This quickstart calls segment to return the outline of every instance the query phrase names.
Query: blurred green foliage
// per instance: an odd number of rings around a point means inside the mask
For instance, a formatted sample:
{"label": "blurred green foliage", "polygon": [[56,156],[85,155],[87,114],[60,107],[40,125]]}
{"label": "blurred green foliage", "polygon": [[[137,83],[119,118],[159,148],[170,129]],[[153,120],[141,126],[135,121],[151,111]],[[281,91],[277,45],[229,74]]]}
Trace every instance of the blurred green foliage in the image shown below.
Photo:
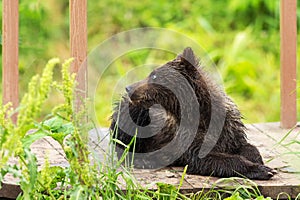
{"label": "blurred green foliage", "polygon": [[[160,27],[177,31],[193,39],[202,46],[216,65],[223,78],[225,88],[228,94],[235,100],[244,116],[246,123],[255,122],[278,121],[280,104],[279,69],[279,59],[280,55],[279,48],[280,43],[279,28],[279,0],[202,0],[196,1],[190,0],[180,1],[146,0],[142,1],[134,0],[130,1],[112,0],[88,0],[88,42],[90,51],[106,39],[119,32],[140,27]],[[37,0],[21,0],[20,5],[20,74],[21,90],[31,75],[42,70],[37,66],[43,66],[49,58],[59,56],[64,59],[69,57],[69,27],[68,23],[69,14],[68,0],[49,0],[45,1]],[[96,113],[101,125],[107,126],[111,112],[112,86],[131,68],[156,59],[159,55],[154,55],[146,51],[141,51],[138,55],[131,53],[113,62],[117,70],[105,74],[96,95]],[[55,96],[49,102],[49,107],[55,104]],[[164,59],[158,58],[162,64]]]}

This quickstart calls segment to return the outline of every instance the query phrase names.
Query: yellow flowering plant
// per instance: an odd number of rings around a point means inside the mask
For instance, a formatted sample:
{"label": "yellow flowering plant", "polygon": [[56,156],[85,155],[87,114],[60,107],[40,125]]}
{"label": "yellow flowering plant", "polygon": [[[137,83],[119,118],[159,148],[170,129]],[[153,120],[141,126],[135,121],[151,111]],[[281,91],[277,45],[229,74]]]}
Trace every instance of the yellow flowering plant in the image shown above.
{"label": "yellow flowering plant", "polygon": [[[23,97],[18,108],[13,110],[10,103],[1,107],[0,112],[0,183],[7,173],[12,173],[20,179],[19,183],[23,193],[19,199],[31,199],[37,195],[46,192],[53,197],[51,190],[57,187],[58,182],[60,182],[65,178],[71,180],[73,184],[82,184],[90,188],[95,182],[90,172],[92,169],[88,156],[89,152],[85,143],[82,139],[82,135],[86,134],[87,129],[85,124],[80,124],[80,119],[87,113],[83,110],[78,113],[74,111],[74,91],[76,84],[75,78],[77,74],[72,74],[68,71],[73,59],[69,59],[62,64],[61,74],[62,80],[58,82],[53,80],[53,69],[60,63],[59,59],[55,58],[49,61],[46,65],[41,76],[36,74],[28,84],[28,91]],[[46,136],[49,136],[58,141],[64,150],[68,161],[71,167],[67,169],[68,173],[68,178],[66,171],[60,167],[51,167],[47,162],[42,170],[38,173],[36,156],[30,151],[30,145],[35,141]],[[64,102],[54,107],[49,117],[41,122],[36,121],[40,117],[43,106],[49,95],[52,88],[63,94],[64,98]],[[8,162],[11,157],[17,157],[19,160],[18,164],[12,165]],[[18,112],[17,122],[14,124],[10,116],[16,112]],[[82,110],[86,107],[82,105]],[[28,134],[29,130],[33,133]],[[66,138],[67,134],[71,136]]]}

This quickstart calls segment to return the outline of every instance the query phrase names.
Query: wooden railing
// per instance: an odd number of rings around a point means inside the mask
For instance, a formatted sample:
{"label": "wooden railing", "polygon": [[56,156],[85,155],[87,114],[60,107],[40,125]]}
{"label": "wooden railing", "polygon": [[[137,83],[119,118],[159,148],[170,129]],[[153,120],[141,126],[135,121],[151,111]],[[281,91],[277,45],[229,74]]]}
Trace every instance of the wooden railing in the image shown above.
{"label": "wooden railing", "polygon": [[281,126],[284,128],[292,128],[297,122],[297,99],[296,90],[297,85],[296,81],[297,65],[297,6],[297,0],[281,0],[280,12],[281,14],[280,20],[281,50]]}
{"label": "wooden railing", "polygon": [[[14,108],[18,106],[19,101],[18,94],[18,79],[19,75],[18,68],[18,47],[19,21],[18,0],[2,0],[3,13],[2,20],[3,20],[2,25],[2,78],[3,104],[10,102],[12,102]],[[16,120],[16,114],[13,118]]]}
{"label": "wooden railing", "polygon": [[[2,60],[3,72],[2,76],[3,98],[3,105],[11,101],[15,109],[18,105],[18,65],[18,39],[19,15],[18,8],[19,0],[3,0],[2,3],[3,10],[2,33]],[[75,59],[71,67],[71,71],[77,73],[78,88],[77,93],[77,106],[82,102],[79,101],[86,97],[87,77],[87,64],[86,60],[87,56],[87,0],[69,0],[70,8],[70,44],[71,52],[70,56]],[[13,120],[16,121],[16,116],[13,116]]]}
{"label": "wooden railing", "polygon": [[[297,18],[296,14],[297,4],[297,0],[281,0],[280,9],[281,13],[280,18],[281,50],[281,126],[284,128],[292,128],[297,122],[296,86],[296,62],[297,58],[296,54],[297,42]],[[3,41],[2,50],[3,54],[2,58],[3,74],[2,84],[3,90],[3,103],[12,102],[14,107],[18,107],[18,23],[18,0],[2,0],[3,12],[2,33]],[[72,66],[72,72],[78,72],[77,79],[79,83],[78,87],[80,92],[77,93],[77,104],[80,104],[80,100],[82,97],[86,97],[87,85],[87,7],[87,0],[70,0],[70,40],[71,54],[70,56],[76,58]]]}
{"label": "wooden railing", "polygon": [[76,101],[76,105],[78,109],[82,103],[82,100],[87,97],[87,0],[70,0],[70,38],[71,56],[75,59],[72,64],[71,71],[77,73],[78,90],[76,90],[77,96]]}

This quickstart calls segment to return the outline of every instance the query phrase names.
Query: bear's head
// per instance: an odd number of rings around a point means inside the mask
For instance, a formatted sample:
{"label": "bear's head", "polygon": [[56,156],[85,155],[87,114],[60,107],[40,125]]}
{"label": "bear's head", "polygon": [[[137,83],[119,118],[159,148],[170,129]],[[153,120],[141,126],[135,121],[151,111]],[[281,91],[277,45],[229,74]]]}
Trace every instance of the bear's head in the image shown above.
{"label": "bear's head", "polygon": [[152,71],[145,79],[135,83],[126,87],[126,91],[130,100],[133,105],[141,106],[147,109],[156,104],[158,104],[164,107],[166,111],[175,111],[180,109],[178,98],[179,96],[189,98],[185,96],[187,90],[192,90],[194,91],[197,80],[199,80],[200,74],[198,70],[198,61],[195,56],[192,49],[188,47],[189,48],[184,49],[183,53],[178,55],[174,60],[170,61],[158,68]]}

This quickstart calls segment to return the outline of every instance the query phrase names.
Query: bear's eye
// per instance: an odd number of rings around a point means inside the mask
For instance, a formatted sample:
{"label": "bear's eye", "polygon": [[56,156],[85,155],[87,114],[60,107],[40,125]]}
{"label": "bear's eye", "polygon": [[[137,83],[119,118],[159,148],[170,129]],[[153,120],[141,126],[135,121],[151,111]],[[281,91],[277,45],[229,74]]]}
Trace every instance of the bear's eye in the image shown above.
{"label": "bear's eye", "polygon": [[156,76],[158,75],[154,74],[152,76],[151,74],[151,79],[154,80],[158,77]]}

